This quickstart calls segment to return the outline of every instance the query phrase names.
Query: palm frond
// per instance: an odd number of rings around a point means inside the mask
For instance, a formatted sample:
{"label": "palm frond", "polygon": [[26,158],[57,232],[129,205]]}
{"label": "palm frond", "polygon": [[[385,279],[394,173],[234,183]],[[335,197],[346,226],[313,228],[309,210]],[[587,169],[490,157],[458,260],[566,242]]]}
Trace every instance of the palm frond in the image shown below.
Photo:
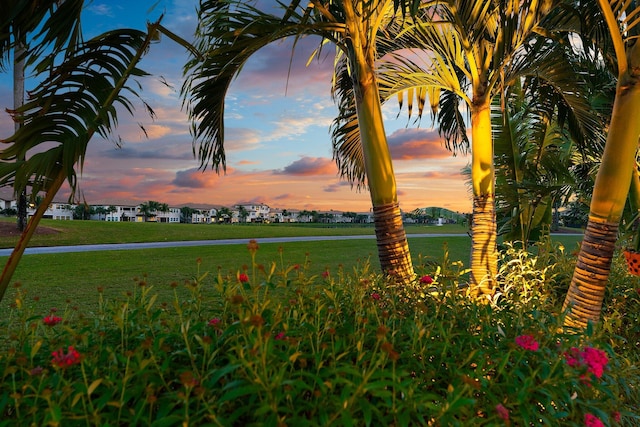
{"label": "palm frond", "polygon": [[12,114],[22,125],[14,135],[2,142],[8,145],[0,153],[0,185],[11,184],[17,193],[30,186],[34,195],[41,191],[46,191],[51,182],[61,173],[65,174],[73,192],[76,187],[76,164],[81,172],[88,142],[95,132],[107,137],[117,123],[116,102],[131,110],[127,95],[137,95],[126,83],[130,76],[142,76],[147,74],[136,67],[138,62],[155,36],[153,28],[148,34],[135,30],[118,30],[105,33],[77,46],[75,51],[68,51],[62,63],[54,66],[41,83],[31,92],[29,101]]}
{"label": "palm frond", "polygon": [[285,10],[284,17],[266,13],[248,4],[231,0],[207,0],[201,2],[199,10],[200,24],[197,31],[196,46],[202,59],[196,57],[185,66],[186,80],[182,88],[183,104],[186,108],[192,125],[193,143],[193,153],[200,161],[200,167],[204,169],[210,164],[218,172],[225,169],[224,134],[224,100],[231,83],[244,66],[246,62],[254,53],[272,42],[289,37],[300,37],[308,35],[318,35],[333,40],[338,46],[342,43],[341,39],[332,35],[344,32],[344,25],[327,19],[327,15],[339,12],[339,10],[324,11],[314,6],[313,2],[300,11],[297,6],[300,2],[294,1],[288,7],[280,3]]}

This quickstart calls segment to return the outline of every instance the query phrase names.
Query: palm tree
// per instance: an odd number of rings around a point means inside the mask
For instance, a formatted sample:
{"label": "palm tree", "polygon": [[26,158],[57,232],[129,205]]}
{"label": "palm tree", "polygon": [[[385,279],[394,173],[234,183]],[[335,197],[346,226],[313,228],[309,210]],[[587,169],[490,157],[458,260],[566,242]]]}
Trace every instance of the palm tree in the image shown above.
{"label": "palm tree", "polygon": [[[10,52],[13,51],[13,88],[14,110],[18,110],[24,104],[25,96],[24,84],[26,67],[33,64],[38,55],[34,55],[29,46],[34,33],[41,43],[35,50],[41,52],[45,46],[53,47],[51,55],[59,51],[61,41],[72,35],[76,27],[76,19],[83,1],[69,0],[63,6],[62,1],[50,0],[5,0],[0,6],[0,51],[0,68],[4,68]],[[17,197],[17,228],[21,232],[25,229],[27,221],[27,191],[14,189]],[[56,28],[46,27],[38,33],[39,27],[48,17],[49,21],[55,17],[59,18]],[[15,121],[15,132],[21,127],[21,122]],[[66,15],[67,20],[61,21],[60,17]]]}
{"label": "palm tree", "polygon": [[[31,218],[8,260],[0,277],[0,301],[4,295],[8,284],[29,241],[47,208],[65,181],[69,183],[73,197],[77,182],[76,165],[82,166],[88,143],[96,131],[104,136],[110,133],[117,121],[115,104],[122,104],[130,111],[132,107],[122,91],[137,95],[127,84],[129,77],[145,75],[136,65],[156,37],[160,28],[159,21],[149,25],[147,33],[135,30],[117,30],[104,33],[83,42],[78,31],[78,22],[82,1],[63,2],[41,26],[47,40],[59,40],[58,50],[49,50],[49,43],[41,43],[31,51],[35,62],[43,52],[52,53],[35,65],[40,83],[30,94],[30,100],[12,114],[22,125],[14,135],[4,141],[7,147],[0,152],[0,185],[13,185],[17,193],[30,186],[34,195],[45,192],[44,200]],[[80,4],[77,15],[69,14],[68,5]],[[73,30],[64,32],[63,22],[74,21]],[[33,2],[23,1],[27,6]],[[27,152],[34,154],[27,158]]]}
{"label": "palm tree", "polygon": [[[471,274],[471,295],[492,294],[497,267],[494,154],[491,121],[491,105],[495,97],[502,97],[507,88],[527,76],[546,82],[560,95],[555,98],[565,105],[563,109],[581,129],[583,134],[596,134],[598,122],[589,116],[589,106],[585,98],[575,89],[578,79],[561,49],[562,45],[542,38],[538,34],[551,7],[551,2],[508,0],[497,1],[475,0],[459,0],[446,2],[433,1],[424,3],[420,13],[410,25],[397,29],[398,39],[388,49],[406,48],[390,54],[391,58],[380,70],[381,92],[385,100],[400,95],[401,107],[404,99],[408,99],[407,110],[411,118],[414,98],[418,100],[418,117],[422,117],[424,106],[429,105],[439,125],[439,130],[449,150],[465,152],[470,148],[473,201]],[[461,110],[466,106],[471,124],[471,142],[468,138],[465,119]]]}
{"label": "palm tree", "polygon": [[598,0],[600,12],[591,10],[591,15],[600,17],[606,25],[611,38],[617,63],[617,80],[616,93],[606,142],[591,199],[589,219],[570,286],[563,307],[567,312],[565,319],[565,326],[583,328],[590,322],[595,323],[599,321],[608,276],[617,238],[619,225],[636,166],[636,154],[640,132],[640,121],[636,117],[640,107],[640,74],[637,69],[640,62],[640,44],[637,40],[639,6],[634,2],[626,2]]}
{"label": "palm tree", "polygon": [[239,205],[238,208],[238,214],[240,221],[245,223],[247,222],[247,218],[249,215],[249,213],[245,207],[241,205]]}
{"label": "palm tree", "polygon": [[193,126],[197,154],[201,161],[201,167],[206,168],[210,160],[218,173],[225,168],[224,139],[224,101],[229,85],[252,54],[272,42],[289,37],[299,38],[308,35],[317,35],[337,46],[337,59],[343,58],[348,64],[350,83],[355,93],[357,124],[363,155],[363,161],[374,213],[380,263],[383,272],[393,275],[401,283],[408,283],[414,279],[413,267],[399,208],[395,178],[383,123],[376,71],[376,39],[393,17],[397,6],[399,11],[405,11],[397,0],[375,0],[367,2],[352,0],[312,0],[303,4],[296,0],[292,0],[289,5],[281,4],[284,11],[282,17],[266,13],[244,2],[229,0],[201,0],[199,11],[200,22],[197,44],[204,60],[196,58],[187,65],[188,80],[182,90]]}

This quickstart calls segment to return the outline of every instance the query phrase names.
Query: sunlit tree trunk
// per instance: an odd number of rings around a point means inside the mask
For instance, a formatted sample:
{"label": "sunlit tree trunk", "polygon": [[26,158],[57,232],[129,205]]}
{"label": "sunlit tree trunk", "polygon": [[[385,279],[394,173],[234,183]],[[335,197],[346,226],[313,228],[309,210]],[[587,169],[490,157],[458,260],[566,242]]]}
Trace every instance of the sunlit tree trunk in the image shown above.
{"label": "sunlit tree trunk", "polygon": [[484,102],[473,107],[471,115],[472,127],[472,169],[473,201],[471,266],[471,274],[470,293],[475,296],[492,293],[497,272],[497,259],[495,199],[494,193],[495,177],[493,158],[493,147],[491,129],[490,102]]}
{"label": "sunlit tree trunk", "polygon": [[379,258],[382,271],[402,284],[410,283],[415,277],[408,244],[401,217],[397,196],[397,188],[383,120],[379,90],[374,69],[374,56],[371,48],[365,49],[368,42],[357,26],[353,25],[357,20],[350,1],[345,1],[345,9],[348,23],[352,23],[349,27],[350,35],[349,54],[352,71],[352,77],[359,128],[364,157],[365,169],[372,202]]}
{"label": "sunlit tree trunk", "polygon": [[636,43],[625,52],[629,66],[620,70],[608,136],[594,188],[588,223],[569,290],[562,309],[568,310],[564,326],[584,327],[590,322],[599,322],[603,300],[619,226],[635,167],[636,152],[640,135],[640,121],[637,116],[640,109],[640,43]]}

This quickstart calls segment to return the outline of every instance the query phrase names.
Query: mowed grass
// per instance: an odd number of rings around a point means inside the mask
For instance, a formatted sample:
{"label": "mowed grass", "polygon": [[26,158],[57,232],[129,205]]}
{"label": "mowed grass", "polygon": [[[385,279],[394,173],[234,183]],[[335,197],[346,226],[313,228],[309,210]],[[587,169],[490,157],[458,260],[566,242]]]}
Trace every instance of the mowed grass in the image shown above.
{"label": "mowed grass", "polygon": [[[42,220],[40,226],[58,231],[52,234],[35,234],[31,240],[29,246],[50,246],[119,243],[130,243],[168,241],[210,240],[235,238],[244,239],[271,237],[358,235],[373,235],[375,232],[372,224],[263,224],[175,224],[87,221],[70,221]],[[419,225],[406,225],[407,234],[433,233],[452,234],[468,232],[467,227],[460,225],[430,226]],[[0,248],[12,248],[18,240],[17,236],[0,237]],[[0,220],[15,223],[15,219],[4,218]]]}
{"label": "mowed grass", "polygon": [[[154,288],[161,300],[172,300],[175,284],[179,285],[178,292],[186,292],[183,285],[198,275],[209,274],[208,281],[219,273],[233,275],[246,269],[249,274],[253,274],[252,261],[245,242],[241,244],[133,250],[103,251],[35,255],[24,255],[12,280],[28,293],[29,298],[38,300],[47,307],[82,306],[89,308],[97,304],[97,289],[101,287],[106,297],[117,296],[132,290],[141,281]],[[109,223],[93,221],[45,221],[43,225],[61,230],[50,240],[48,235],[36,236],[31,246],[45,245],[45,240],[52,245],[71,245],[97,243],[115,243],[188,240],[243,239],[257,239],[259,246],[255,261],[269,272],[274,262],[276,274],[293,265],[300,265],[305,276],[321,275],[325,270],[333,275],[369,264],[375,271],[379,270],[375,239],[367,239],[308,242],[261,243],[259,238],[315,235],[334,235],[375,234],[372,227],[347,227],[272,225],[210,225]],[[467,232],[465,227],[452,225],[440,227],[408,226],[407,230],[414,263],[423,274],[433,274],[433,263],[442,263],[446,244],[449,261],[461,261],[468,267],[471,242],[469,236],[453,235]],[[579,240],[580,236],[554,236],[571,251]],[[445,237],[411,237],[411,233],[434,233],[453,234]],[[13,288],[7,291],[5,301],[12,301]],[[0,257],[0,262],[5,263],[8,257]]]}

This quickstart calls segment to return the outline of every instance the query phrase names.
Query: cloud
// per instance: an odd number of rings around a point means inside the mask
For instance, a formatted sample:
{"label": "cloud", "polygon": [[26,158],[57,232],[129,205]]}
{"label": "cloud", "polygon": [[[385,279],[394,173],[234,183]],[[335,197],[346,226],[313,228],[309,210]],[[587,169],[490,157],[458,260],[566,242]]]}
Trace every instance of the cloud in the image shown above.
{"label": "cloud", "polygon": [[204,171],[197,169],[190,169],[188,170],[180,171],[176,172],[175,179],[170,183],[173,185],[184,188],[195,189],[213,188],[217,183],[219,177],[215,172],[209,171]]}
{"label": "cloud", "polygon": [[418,129],[401,129],[397,130],[388,136],[388,142],[393,159],[399,160],[430,159],[438,159],[451,157],[452,153],[447,150],[442,143],[442,139],[438,134],[436,130],[430,130],[417,128]]}
{"label": "cloud", "polygon": [[97,15],[101,16],[114,17],[114,14],[112,9],[108,4],[102,3],[91,3],[87,8],[87,10]]}
{"label": "cloud", "polygon": [[351,184],[353,183],[346,181],[342,180],[337,182],[336,182],[323,187],[323,191],[325,192],[332,193],[341,191],[345,188],[343,187],[348,187],[354,191],[358,191],[357,186],[353,185]]}
{"label": "cloud", "polygon": [[303,157],[286,166],[282,170],[274,171],[274,174],[294,175],[299,176],[330,175],[334,175],[338,172],[335,164],[331,159],[318,157]]}

